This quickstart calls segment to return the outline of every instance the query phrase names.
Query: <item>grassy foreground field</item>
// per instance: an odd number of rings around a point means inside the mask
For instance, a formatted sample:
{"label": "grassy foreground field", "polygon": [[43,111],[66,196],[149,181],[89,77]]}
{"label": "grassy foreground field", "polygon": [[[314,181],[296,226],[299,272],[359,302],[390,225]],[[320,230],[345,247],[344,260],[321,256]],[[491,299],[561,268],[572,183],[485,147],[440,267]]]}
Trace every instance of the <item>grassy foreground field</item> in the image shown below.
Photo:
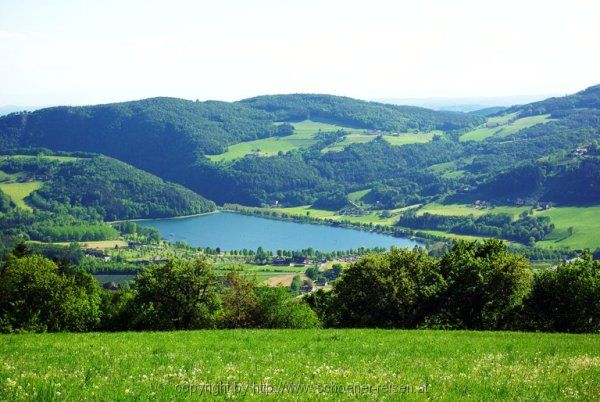
{"label": "grassy foreground field", "polygon": [[414,399],[475,400],[562,400],[570,398],[593,400],[600,398],[600,339],[598,335],[470,332],[367,330],[233,330],[217,331],[121,333],[0,335],[0,399],[137,400],[211,399],[221,397],[256,398],[268,396],[273,400],[353,399],[357,397],[380,400]]}

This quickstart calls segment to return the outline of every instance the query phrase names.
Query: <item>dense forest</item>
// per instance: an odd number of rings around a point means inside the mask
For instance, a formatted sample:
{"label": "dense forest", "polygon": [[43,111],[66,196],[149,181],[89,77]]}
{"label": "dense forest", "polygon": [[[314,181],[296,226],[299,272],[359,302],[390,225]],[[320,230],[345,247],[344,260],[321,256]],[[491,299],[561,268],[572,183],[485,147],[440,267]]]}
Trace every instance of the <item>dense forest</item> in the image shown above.
{"label": "dense forest", "polygon": [[279,121],[298,121],[308,119],[333,122],[353,127],[393,132],[404,132],[409,130],[428,131],[436,129],[445,130],[453,130],[472,126],[485,121],[477,117],[469,118],[462,113],[440,112],[418,107],[408,106],[401,106],[372,102],[367,102],[345,97],[311,94],[293,94],[291,95],[283,95],[261,96],[244,100],[240,102],[255,108],[273,113]]}

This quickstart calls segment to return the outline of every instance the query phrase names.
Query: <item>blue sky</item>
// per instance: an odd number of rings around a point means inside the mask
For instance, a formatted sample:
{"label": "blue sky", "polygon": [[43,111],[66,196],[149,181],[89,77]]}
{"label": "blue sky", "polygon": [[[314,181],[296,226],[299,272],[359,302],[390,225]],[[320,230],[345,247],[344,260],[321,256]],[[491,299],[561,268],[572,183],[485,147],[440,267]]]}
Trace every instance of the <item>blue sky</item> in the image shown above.
{"label": "blue sky", "polygon": [[384,98],[500,96],[526,94],[569,93],[600,82],[600,2],[594,0],[416,1],[290,0],[144,1],[0,0],[0,104],[34,105],[99,103],[156,96],[232,100],[268,93],[313,92],[338,94],[368,99]]}

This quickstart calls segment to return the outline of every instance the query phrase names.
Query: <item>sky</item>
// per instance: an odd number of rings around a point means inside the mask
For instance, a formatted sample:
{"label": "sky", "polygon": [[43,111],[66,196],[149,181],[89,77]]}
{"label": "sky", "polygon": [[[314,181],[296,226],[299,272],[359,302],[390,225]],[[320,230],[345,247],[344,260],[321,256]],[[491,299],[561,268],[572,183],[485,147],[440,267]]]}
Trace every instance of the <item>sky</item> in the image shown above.
{"label": "sky", "polygon": [[91,104],[163,96],[199,99],[235,100],[263,94],[290,93],[328,93],[365,99],[388,98],[466,97],[572,93],[600,82],[600,1],[596,0],[417,0],[343,0],[171,0],[167,1],[107,0],[0,0],[0,105],[26,105]]}

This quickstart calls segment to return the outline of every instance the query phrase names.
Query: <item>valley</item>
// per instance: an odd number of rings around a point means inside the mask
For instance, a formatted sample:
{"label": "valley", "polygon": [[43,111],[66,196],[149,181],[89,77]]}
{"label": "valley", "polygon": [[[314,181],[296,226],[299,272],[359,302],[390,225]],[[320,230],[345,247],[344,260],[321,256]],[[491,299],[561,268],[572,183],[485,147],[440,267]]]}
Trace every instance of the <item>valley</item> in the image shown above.
{"label": "valley", "polygon": [[600,2],[557,0],[547,2],[405,1],[206,1],[94,2],[21,0],[0,2],[0,401],[194,401],[203,400],[344,401],[600,401],[600,15]]}

